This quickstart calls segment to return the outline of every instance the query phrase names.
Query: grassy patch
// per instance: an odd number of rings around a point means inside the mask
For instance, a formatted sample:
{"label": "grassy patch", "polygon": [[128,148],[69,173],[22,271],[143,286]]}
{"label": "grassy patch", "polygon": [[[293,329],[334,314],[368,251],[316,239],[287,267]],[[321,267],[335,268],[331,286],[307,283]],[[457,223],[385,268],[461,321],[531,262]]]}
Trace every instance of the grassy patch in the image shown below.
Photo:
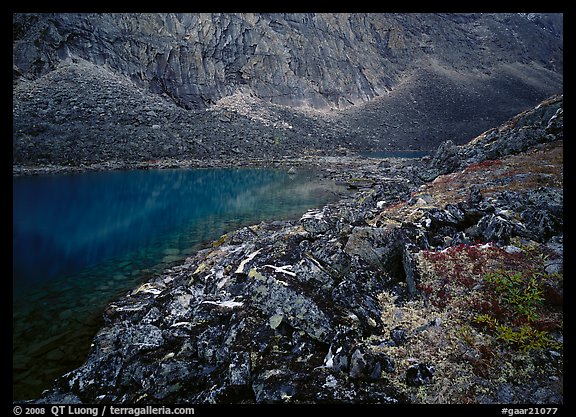
{"label": "grassy patch", "polygon": [[471,324],[511,347],[526,350],[548,348],[559,349],[560,345],[552,340],[549,332],[562,329],[562,321],[561,312],[553,305],[546,300],[544,286],[548,285],[558,289],[562,287],[562,274],[546,274],[544,267],[546,256],[543,248],[537,246],[508,252],[492,244],[457,245],[442,251],[423,251],[423,258],[427,277],[420,282],[418,286],[426,301],[441,309],[456,308],[462,313],[461,317],[467,324]]}
{"label": "grassy patch", "polygon": [[[421,297],[399,303],[390,294],[384,293],[380,298],[386,332],[399,326],[407,330],[408,342],[401,346],[383,346],[379,348],[396,361],[396,371],[388,377],[398,388],[403,387],[413,401],[420,403],[475,403],[487,398],[497,398],[503,384],[531,386],[536,379],[562,378],[561,358],[555,362],[551,359],[550,349],[556,351],[555,357],[562,358],[562,315],[561,306],[550,302],[546,287],[562,288],[562,274],[546,274],[544,267],[547,256],[545,247],[535,243],[523,246],[516,242],[518,247],[505,249],[492,244],[459,245],[440,251],[420,251],[417,261],[421,277],[418,284]],[[406,367],[417,362],[432,363],[436,369],[433,384],[419,387],[406,387],[403,380]]]}

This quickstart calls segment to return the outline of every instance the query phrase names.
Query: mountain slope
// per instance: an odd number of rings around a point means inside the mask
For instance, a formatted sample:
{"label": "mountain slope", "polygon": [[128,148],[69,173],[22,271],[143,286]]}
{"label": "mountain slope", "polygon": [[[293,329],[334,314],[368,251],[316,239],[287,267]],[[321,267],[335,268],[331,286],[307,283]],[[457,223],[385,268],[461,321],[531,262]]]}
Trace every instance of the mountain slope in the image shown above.
{"label": "mountain slope", "polygon": [[[433,149],[445,138],[460,144],[562,89],[563,51],[563,14],[215,14],[166,14],[16,14],[13,18],[14,145],[15,163],[30,164],[46,163],[75,164],[113,159],[138,160],[161,158],[250,157],[262,150],[269,155],[295,155],[306,151],[412,148]],[[162,108],[162,114],[140,120],[124,116],[132,111],[144,115]],[[108,138],[107,150],[100,149],[103,136]],[[85,127],[67,125],[69,117]],[[134,102],[127,102],[127,94],[135,95]]]}
{"label": "mountain slope", "polygon": [[112,14],[82,15],[64,14],[15,18],[15,32],[21,36],[15,43],[15,65],[21,72],[35,76],[47,73],[58,63],[76,56],[100,65],[104,64],[153,91],[164,92],[186,107],[204,106],[242,89],[272,103],[316,107],[345,107],[367,101],[385,94],[400,82],[406,71],[423,66],[432,58],[440,65],[457,71],[476,73],[496,71],[502,63],[534,64],[557,73],[562,72],[562,18],[554,15],[531,20],[517,14],[390,14],[310,14]]}

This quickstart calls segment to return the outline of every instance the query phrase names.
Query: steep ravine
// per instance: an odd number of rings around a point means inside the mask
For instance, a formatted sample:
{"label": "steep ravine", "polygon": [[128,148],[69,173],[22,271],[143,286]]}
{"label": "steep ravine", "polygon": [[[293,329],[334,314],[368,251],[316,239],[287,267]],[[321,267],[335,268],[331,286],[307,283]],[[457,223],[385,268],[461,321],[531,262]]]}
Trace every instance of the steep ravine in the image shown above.
{"label": "steep ravine", "polygon": [[228,233],[206,248],[110,304],[104,313],[105,325],[97,334],[85,364],[58,379],[37,402],[130,403],[473,403],[562,404],[563,396],[563,96],[555,96],[460,147],[445,142],[433,156],[417,161],[366,161],[354,171],[339,174],[360,190],[349,198],[305,214],[299,221],[262,223]]}

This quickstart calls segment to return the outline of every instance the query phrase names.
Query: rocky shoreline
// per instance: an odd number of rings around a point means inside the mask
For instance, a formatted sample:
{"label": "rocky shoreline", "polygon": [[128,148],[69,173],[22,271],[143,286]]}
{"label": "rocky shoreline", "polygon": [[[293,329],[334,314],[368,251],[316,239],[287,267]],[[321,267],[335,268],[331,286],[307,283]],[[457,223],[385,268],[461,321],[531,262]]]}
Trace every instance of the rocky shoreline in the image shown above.
{"label": "rocky shoreline", "polygon": [[[114,161],[109,161],[91,164],[67,165],[48,164],[38,165],[13,165],[12,170],[13,176],[22,176],[100,171],[144,169],[205,168],[241,168],[245,167],[256,168],[291,168],[318,169],[330,172],[331,168],[335,172],[341,172],[347,169],[352,170],[356,167],[363,167],[370,170],[370,166],[386,160],[390,163],[398,162],[398,158],[387,158],[371,159],[353,155],[339,156],[287,157],[280,159],[244,159],[240,160],[220,159],[161,159],[138,162]],[[405,161],[400,161],[400,165],[404,165]]]}
{"label": "rocky shoreline", "polygon": [[348,171],[335,163],[325,172],[359,190],[341,201],[304,214],[299,221],[266,222],[236,230],[110,304],[104,313],[105,325],[96,336],[85,364],[58,379],[37,403],[116,403],[139,404],[170,403],[506,403],[563,404],[563,176],[563,97],[557,95],[460,147],[446,141],[432,157],[397,162],[349,160]]}

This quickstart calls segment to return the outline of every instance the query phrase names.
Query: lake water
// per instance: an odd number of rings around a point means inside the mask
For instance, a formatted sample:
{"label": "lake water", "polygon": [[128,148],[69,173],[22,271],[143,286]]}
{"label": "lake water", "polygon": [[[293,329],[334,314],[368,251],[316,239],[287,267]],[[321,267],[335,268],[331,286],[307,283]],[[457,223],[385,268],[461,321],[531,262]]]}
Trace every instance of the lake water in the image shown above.
{"label": "lake water", "polygon": [[175,169],[171,170],[121,171],[27,177],[14,177],[13,182],[13,399],[17,400],[37,397],[60,375],[82,364],[85,359],[92,339],[102,322],[101,316],[106,304],[173,264],[181,261],[226,232],[265,220],[297,218],[310,208],[319,207],[338,198],[339,189],[330,181],[320,181],[310,171],[292,175],[280,170],[250,169]]}

